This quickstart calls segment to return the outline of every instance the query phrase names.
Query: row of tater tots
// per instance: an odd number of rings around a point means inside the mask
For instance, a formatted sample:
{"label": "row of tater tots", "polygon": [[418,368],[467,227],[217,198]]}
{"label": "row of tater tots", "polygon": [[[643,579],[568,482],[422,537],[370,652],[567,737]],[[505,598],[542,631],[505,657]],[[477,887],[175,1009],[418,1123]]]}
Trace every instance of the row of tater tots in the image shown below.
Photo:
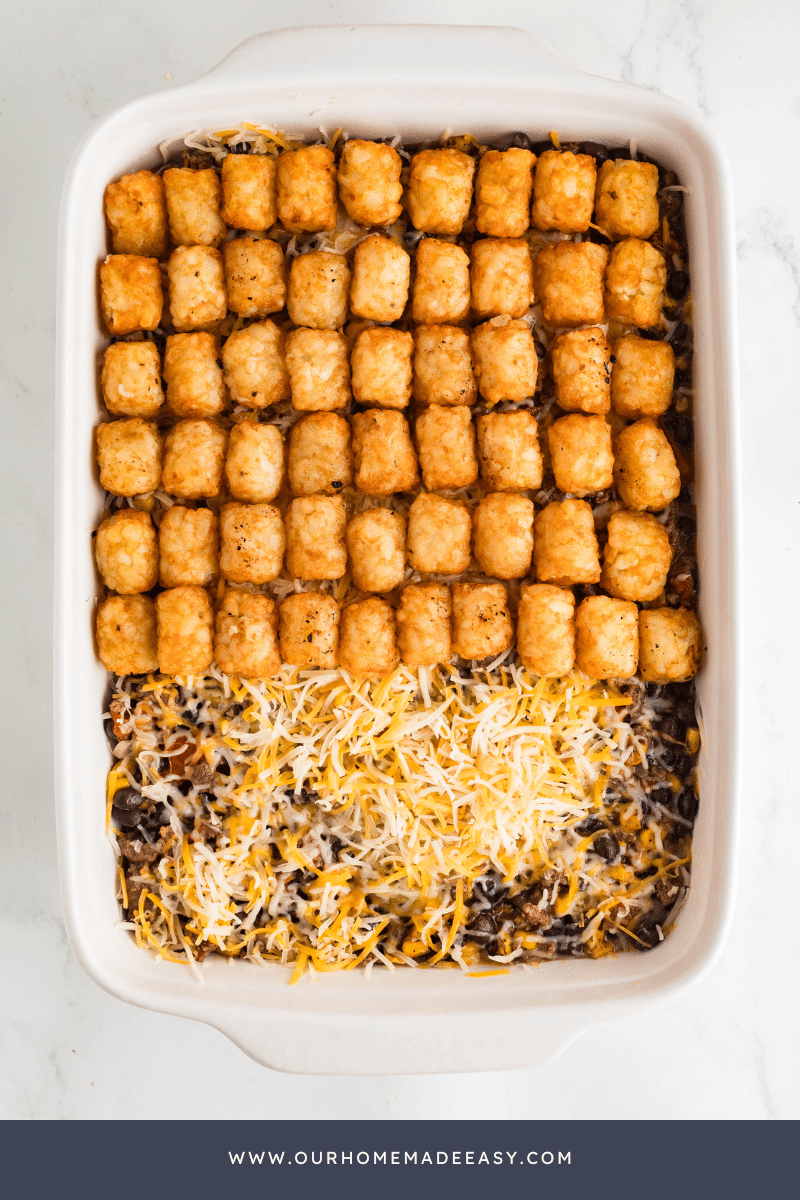
{"label": "row of tater tots", "polygon": [[[472,486],[479,478],[495,492],[541,488],[542,466],[536,417],[527,409],[482,415],[474,422],[469,408],[430,405],[415,418],[416,449],[404,414],[392,410],[369,409],[346,418],[334,413],[309,413],[290,428],[287,455],[280,429],[247,416],[228,431],[213,419],[180,419],[163,435],[155,421],[136,417],[99,424],[96,435],[100,483],[109,493],[130,498],[162,488],[176,499],[206,499],[220,495],[224,481],[233,498],[256,504],[274,499],[283,486],[285,456],[289,489],[294,496],[337,495],[353,484],[363,494],[378,498],[411,491],[422,482],[429,491],[450,491]],[[659,512],[680,494],[681,477],[670,442],[654,420],[648,417],[624,426],[613,442],[610,424],[603,416],[572,412],[554,421],[547,431],[551,464],[557,488],[579,498],[615,487],[626,508]]]}
{"label": "row of tater tots", "polygon": [[[418,405],[472,406],[480,394],[488,403],[517,402],[533,397],[538,385],[538,358],[532,333],[525,321],[500,317],[471,331],[451,325],[422,325],[411,332],[376,326],[359,331],[350,350],[348,339],[338,330],[292,329],[286,336],[272,320],[257,321],[230,334],[222,344],[210,331],[176,334],[166,338],[163,364],[155,341],[114,342],[105,350],[100,380],[104,401],[111,415],[154,417],[166,410],[179,417],[214,417],[226,411],[231,402],[255,411],[291,399],[295,411],[337,411],[351,400],[384,408],[405,409],[413,396]],[[660,417],[670,405],[675,371],[674,353],[669,343],[629,333],[609,343],[600,327],[567,330],[552,340],[550,355],[556,402],[565,411],[606,415],[611,409],[624,418]]]}
{"label": "row of tater tots", "polygon": [[[542,247],[534,257],[526,239],[484,239],[474,242],[469,253],[459,245],[430,236],[419,242],[412,286],[410,254],[389,237],[373,233],[355,246],[352,267],[342,254],[319,249],[292,257],[287,280],[284,254],[278,242],[250,235],[225,242],[221,251],[209,246],[177,246],[166,263],[170,321],[177,333],[213,329],[231,311],[243,318],[262,318],[285,308],[296,325],[309,329],[336,331],[344,325],[349,312],[355,317],[382,322],[396,322],[403,314],[411,291],[411,317],[416,324],[459,324],[471,314],[475,319],[506,324],[521,318],[538,298],[545,323],[555,328],[596,324],[608,319],[646,329],[659,323],[668,273],[663,255],[648,241],[629,237],[609,249],[589,241],[563,241]],[[110,253],[100,265],[100,306],[110,336],[158,329],[163,315],[162,269],[156,258]]]}
{"label": "row of tater tots", "polygon": [[[319,145],[282,152],[279,156],[227,154],[218,173],[213,169],[168,168],[161,177],[143,169],[107,186],[104,205],[115,253],[164,258],[169,246],[220,246],[229,230],[265,231],[278,221],[291,232],[331,231],[336,225],[338,198],[351,219],[364,227],[392,225],[403,212],[402,157],[392,146],[354,138],[343,145],[338,170],[332,150]],[[529,229],[585,234],[592,220],[612,239],[651,237],[658,227],[658,170],[653,164],[627,159],[609,159],[598,170],[592,156],[550,149],[538,157],[527,149],[490,150],[482,155],[477,170],[474,158],[455,148],[423,149],[412,157],[404,202],[413,228],[429,234],[456,235],[462,231],[474,199],[477,231],[492,237],[519,238]]]}
{"label": "row of tater tots", "polygon": [[348,518],[342,497],[318,495],[295,498],[284,515],[270,504],[223,504],[219,517],[209,509],[175,505],[164,511],[157,531],[148,513],[124,508],[103,520],[95,536],[95,557],[106,587],[122,595],[142,594],[156,587],[211,586],[220,576],[229,583],[265,585],[279,578],[285,567],[290,579],[316,581],[341,579],[350,567],[353,584],[359,591],[387,593],[401,586],[409,568],[427,574],[458,575],[469,569],[473,555],[480,573],[502,580],[524,579],[534,566],[537,580],[561,585],[600,584],[615,598],[641,603],[656,601],[664,590],[671,561],[670,541],[661,523],[650,513],[622,510],[610,516],[602,567],[591,507],[583,500],[553,501],[534,515],[533,502],[517,493],[493,492],[481,499],[473,511],[444,497],[421,492],[405,515],[384,507],[368,508]]}
{"label": "row of tater tots", "polygon": [[[101,604],[97,620],[98,647],[105,667],[117,675],[154,671],[183,676],[201,675],[215,662],[222,672],[239,677],[266,678],[279,673],[282,663],[327,669],[339,666],[357,676],[378,680],[392,672],[400,660],[412,667],[449,663],[453,654],[469,660],[498,656],[515,644],[515,629],[504,584],[467,581],[450,586],[440,583],[410,583],[404,588],[397,611],[382,597],[372,596],[342,608],[332,596],[318,592],[294,592],[278,605],[271,597],[237,588],[227,588],[215,613],[208,592],[200,586],[180,586],[161,592],[154,601],[148,596],[113,596]],[[699,627],[694,614],[683,608],[638,609],[635,603],[600,595],[586,597],[576,608],[572,592],[549,584],[534,584],[522,587],[516,627],[517,648],[524,666],[541,676],[556,677],[569,673],[575,665],[591,678],[627,678],[637,673],[648,682],[665,683],[686,680],[695,673],[699,656]]]}

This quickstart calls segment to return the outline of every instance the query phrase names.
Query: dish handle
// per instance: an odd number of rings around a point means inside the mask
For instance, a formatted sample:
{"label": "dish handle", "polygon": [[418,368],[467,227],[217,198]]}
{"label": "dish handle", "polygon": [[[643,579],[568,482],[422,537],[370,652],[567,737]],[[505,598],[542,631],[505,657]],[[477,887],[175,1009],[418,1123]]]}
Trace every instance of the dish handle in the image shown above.
{"label": "dish handle", "polygon": [[[557,82],[585,74],[560,57],[546,42],[530,31],[507,27],[410,24],[406,25],[338,25],[281,29],[257,34],[240,44],[202,78],[224,87],[263,83],[267,78],[271,86],[284,82],[294,90],[304,82],[334,82],[339,75],[351,79],[353,61],[363,64],[364,81],[368,83],[373,73],[370,64],[381,63],[387,54],[404,64],[404,75],[417,75],[438,85],[450,81],[474,81],[476,76],[499,73],[516,83],[535,74],[536,82]],[[385,67],[376,66],[374,76],[385,83]]]}

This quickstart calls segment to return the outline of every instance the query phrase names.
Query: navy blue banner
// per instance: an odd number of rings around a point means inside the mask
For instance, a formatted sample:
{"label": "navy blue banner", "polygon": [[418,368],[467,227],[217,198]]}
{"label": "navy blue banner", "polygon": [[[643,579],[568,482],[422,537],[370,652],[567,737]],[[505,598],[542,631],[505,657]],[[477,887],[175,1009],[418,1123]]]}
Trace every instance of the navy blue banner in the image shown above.
{"label": "navy blue banner", "polygon": [[142,1200],[143,1195],[228,1200],[232,1195],[265,1196],[288,1187],[295,1196],[351,1197],[370,1192],[383,1200],[496,1198],[498,1189],[514,1189],[513,1195],[602,1200],[642,1194],[649,1200],[695,1200],[798,1194],[793,1160],[797,1123],[626,1121],[259,1122],[182,1120],[173,1122],[6,1122],[0,1126],[3,1194],[14,1200],[110,1197],[114,1200]]}

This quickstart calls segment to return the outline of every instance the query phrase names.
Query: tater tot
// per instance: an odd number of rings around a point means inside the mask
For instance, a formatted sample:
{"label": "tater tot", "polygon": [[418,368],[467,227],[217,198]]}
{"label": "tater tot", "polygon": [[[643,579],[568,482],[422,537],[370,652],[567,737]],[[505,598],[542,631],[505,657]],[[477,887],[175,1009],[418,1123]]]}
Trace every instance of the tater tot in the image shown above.
{"label": "tater tot", "polygon": [[472,333],[472,347],[474,359],[474,371],[480,393],[490,405],[505,401],[519,401],[533,396],[536,390],[538,375],[538,361],[534,340],[530,329],[524,321],[498,316],[474,329]]}
{"label": "tater tot", "polygon": [[551,347],[551,368],[557,404],[565,411],[604,415],[611,410],[611,388],[610,377],[612,353],[602,330],[598,328],[586,328],[567,331],[554,340]]}
{"label": "tater tot", "polygon": [[158,536],[159,560],[159,583],[165,588],[187,585],[209,586],[216,581],[219,571],[219,523],[216,514],[207,508],[190,509],[179,505],[173,505],[165,511],[161,519]]}
{"label": "tater tot", "polygon": [[412,156],[406,202],[411,222],[416,229],[429,233],[448,234],[460,233],[470,210],[475,162],[469,155],[455,149],[445,148],[424,150]]}
{"label": "tater tot", "polygon": [[241,237],[223,244],[222,251],[228,305],[231,310],[241,317],[262,317],[281,310],[286,302],[286,276],[283,252],[279,244],[267,238]]}
{"label": "tater tot", "polygon": [[673,350],[669,343],[642,338],[634,334],[628,334],[613,343],[614,363],[611,372],[611,402],[615,412],[624,417],[635,419],[646,417],[658,418],[670,407],[674,380],[675,358]]}
{"label": "tater tot", "polygon": [[278,619],[277,607],[273,598],[236,588],[227,588],[217,612],[215,623],[214,656],[218,667],[224,674],[237,677],[263,679],[279,674],[281,663],[277,637]]}
{"label": "tater tot", "polygon": [[538,157],[534,178],[534,198],[532,208],[532,223],[538,230],[555,230],[568,233],[587,232],[594,207],[596,176],[595,160],[591,156],[564,151],[547,150]]}
{"label": "tater tot", "polygon": [[230,334],[223,344],[221,351],[225,382],[233,402],[254,409],[266,408],[289,398],[291,393],[289,374],[285,358],[285,341],[283,331],[271,320],[255,322]]}
{"label": "tater tot", "polygon": [[268,230],[276,222],[276,161],[268,155],[229,153],[222,162],[221,174],[222,200],[221,214],[226,224],[235,229],[254,231]]}
{"label": "tater tot", "polygon": [[591,242],[574,243],[568,240],[542,248],[536,257],[535,270],[537,294],[541,302],[543,318],[547,325],[555,327],[599,324],[604,318],[603,274],[608,260],[608,249]]}
{"label": "tater tot", "polygon": [[179,246],[172,252],[167,267],[171,318],[176,331],[185,332],[201,329],[214,328],[227,314],[227,299],[225,290],[223,261],[221,253],[212,247],[198,246]]}
{"label": "tater tot", "polygon": [[597,178],[595,205],[595,223],[606,233],[614,239],[628,237],[649,238],[658,230],[659,216],[657,193],[659,180],[658,169],[654,164],[628,159],[608,159],[600,167]]}
{"label": "tater tot", "polygon": [[160,267],[156,258],[124,254],[107,255],[100,267],[100,295],[102,315],[110,336],[122,336],[135,331],[156,329],[160,324],[163,305],[163,296]]}
{"label": "tater tot", "polygon": [[466,252],[459,246],[433,238],[426,238],[419,242],[416,259],[416,276],[413,289],[412,316],[415,323],[426,324],[441,324],[456,323],[467,318],[470,306],[469,258]]}
{"label": "tater tot", "polygon": [[165,401],[161,379],[161,364],[158,348],[153,340],[136,342],[116,342],[108,346],[104,353],[101,375],[101,384],[104,401],[109,412],[115,415],[150,417],[157,415]]}
{"label": "tater tot", "polygon": [[372,235],[357,245],[354,253],[352,281],[350,289],[350,307],[353,315],[381,322],[397,321],[403,314],[407,302],[410,277],[410,257],[404,249],[387,237]]}
{"label": "tater tot", "polygon": [[136,417],[99,424],[96,431],[97,458],[101,486],[110,493],[123,496],[133,496],[152,491],[157,488],[160,479],[164,440],[155,422]]}
{"label": "tater tot", "polygon": [[354,585],[359,591],[374,592],[385,592],[402,585],[405,570],[406,519],[398,513],[384,508],[374,508],[362,511],[352,518],[347,526],[346,539]]}
{"label": "tater tot", "polygon": [[452,638],[451,625],[452,601],[449,587],[439,583],[409,584],[403,590],[400,605],[396,613],[397,641],[401,659],[409,666],[429,666],[438,663],[448,663],[452,653]]}
{"label": "tater tot", "polygon": [[522,317],[534,302],[533,266],[529,247],[525,239],[487,239],[474,241],[472,248],[470,274],[472,307],[478,317],[483,318],[506,314],[516,318]]}
{"label": "tater tot", "polygon": [[344,408],[351,398],[350,374],[348,358],[348,344],[343,334],[335,330],[322,330],[302,328],[290,331],[286,338],[286,366],[289,377],[293,409],[300,411],[327,411]]}
{"label": "tater tot", "polygon": [[507,590],[502,583],[470,583],[454,583],[452,590],[453,635],[452,642],[453,652],[463,659],[480,660],[501,654],[514,643],[514,626],[508,606]]}
{"label": "tater tot", "polygon": [[118,254],[131,254],[160,259],[165,256],[168,240],[167,216],[163,179],[149,170],[141,170],[135,173],[123,175],[119,180],[106,186],[104,197],[104,210],[111,234],[113,253]]}
{"label": "tater tot", "polygon": [[483,574],[506,580],[523,578],[529,571],[533,552],[534,536],[534,504],[527,498],[507,491],[487,494],[478,504],[473,514],[473,534],[474,552],[479,568]]}
{"label": "tater tot", "polygon": [[479,469],[475,446],[475,430],[472,423],[470,410],[464,406],[450,407],[430,405],[417,418],[415,427],[422,476],[425,487],[430,491],[445,490],[469,486],[477,480]]}
{"label": "tater tot", "polygon": [[314,251],[294,257],[290,266],[287,297],[287,307],[290,318],[296,325],[318,330],[336,330],[343,326],[347,318],[348,298],[351,276],[350,266],[343,255],[327,251]]}
{"label": "tater tot", "polygon": [[333,230],[337,220],[337,197],[335,160],[332,150],[322,146],[307,146],[296,150],[281,152],[277,162],[277,214],[284,227],[292,232]]}
{"label": "tater tot", "polygon": [[130,508],[125,508],[117,511],[101,523],[97,531],[95,541],[95,553],[98,569],[107,588],[121,594],[134,594],[148,591],[155,586],[158,579],[158,552],[155,529],[148,513]]}
{"label": "tater tot", "polygon": [[288,595],[279,606],[279,641],[282,660],[288,664],[329,669],[337,666],[340,612],[338,603],[332,596],[312,591],[305,591]]}
{"label": "tater tot", "polygon": [[354,603],[342,610],[340,620],[338,658],[342,669],[354,675],[376,680],[389,674],[396,668],[398,657],[395,642],[395,615],[390,605],[382,598],[374,596]]}
{"label": "tater tot", "polygon": [[412,445],[407,421],[401,413],[393,410],[370,409],[353,415],[353,452],[355,460],[355,485],[358,490],[368,495],[380,497],[411,490],[419,483],[418,460]]}
{"label": "tater tot", "polygon": [[339,195],[350,218],[362,226],[390,225],[397,221],[402,212],[401,198],[402,188],[400,177],[403,163],[399,153],[392,146],[361,139],[350,139],[343,147],[338,169]]}
{"label": "tater tot", "polygon": [[639,611],[640,648],[639,653],[639,674],[644,681],[659,684],[687,681],[697,673],[700,659],[700,628],[696,615],[686,608],[659,608]]}
{"label": "tater tot", "polygon": [[337,494],[353,482],[354,472],[349,424],[344,418],[330,412],[318,412],[302,418],[292,426],[289,437],[288,470],[290,490],[295,495],[311,495],[316,493]]}
{"label": "tater tot", "polygon": [[579,669],[591,679],[628,678],[634,675],[637,667],[639,647],[638,610],[634,603],[600,595],[586,597],[578,606],[575,617],[576,659]]}
{"label": "tater tot", "polygon": [[227,229],[220,213],[222,190],[219,178],[213,168],[197,170],[185,168],[169,168],[163,174],[164,185],[171,240],[177,246],[219,246],[226,236]]}
{"label": "tater tot", "polygon": [[165,490],[170,495],[184,499],[197,499],[216,496],[220,493],[227,442],[227,431],[210,419],[189,419],[178,421],[166,435],[162,483]]}
{"label": "tater tot", "polygon": [[292,577],[307,580],[337,579],[344,575],[347,568],[347,549],[345,543],[345,531],[348,517],[342,497],[317,495],[296,498],[289,504],[285,517],[286,545],[286,567]]}
{"label": "tater tot", "polygon": [[272,501],[281,490],[285,470],[283,437],[276,425],[262,424],[254,417],[247,417],[230,428],[224,471],[228,491],[236,500],[254,503]]}
{"label": "tater tot", "polygon": [[607,527],[607,542],[604,550],[603,569],[600,584],[609,594],[620,599],[639,602],[650,602],[656,600],[664,590],[672,557],[669,535],[659,521],[647,512],[617,511],[610,517]]}
{"label": "tater tot", "polygon": [[156,597],[157,647],[159,669],[163,674],[185,676],[203,673],[211,664],[214,657],[213,637],[214,625],[213,610],[208,593],[203,587],[190,585],[177,587],[163,591]]}
{"label": "tater tot", "polygon": [[474,404],[477,397],[477,387],[473,371],[472,353],[469,332],[456,326],[444,325],[419,325],[414,334],[415,345],[412,390],[415,400],[420,404],[437,404],[447,406]]}
{"label": "tater tot", "polygon": [[412,503],[408,514],[407,551],[409,565],[415,570],[425,573],[459,574],[468,569],[471,561],[471,516],[469,510],[461,504],[443,497],[423,492]]}
{"label": "tater tot", "polygon": [[612,448],[611,429],[603,416],[579,414],[570,414],[555,421],[548,429],[548,439],[552,469],[557,487],[563,492],[582,497],[612,487],[614,457]]}
{"label": "tater tot", "polygon": [[589,504],[580,499],[567,499],[561,502],[551,502],[535,516],[535,534],[534,557],[537,580],[564,586],[575,584],[593,584],[599,582],[601,573],[598,546],[592,510]]}
{"label": "tater tot", "polygon": [[283,521],[279,510],[270,504],[255,504],[227,503],[222,506],[220,517],[220,573],[229,582],[263,584],[274,580],[281,572],[286,541]]}
{"label": "tater tot", "polygon": [[575,603],[572,591],[547,584],[534,584],[521,587],[517,627],[517,648],[524,667],[541,677],[561,677],[572,671],[575,660]]}
{"label": "tater tot", "polygon": [[110,597],[99,605],[96,620],[96,636],[99,657],[107,670],[115,675],[135,675],[158,670],[158,662],[155,607],[152,599],[145,595],[119,595]]}
{"label": "tater tot", "polygon": [[529,227],[529,212],[536,156],[529,150],[513,147],[505,151],[488,150],[479,161],[475,192],[476,208],[476,227],[478,231],[492,237],[517,238],[522,236]]}
{"label": "tater tot", "polygon": [[672,449],[665,435],[652,418],[645,418],[622,429],[616,440],[614,471],[614,480],[620,497],[628,509],[659,511],[677,497],[681,488],[681,478]]}
{"label": "tater tot", "polygon": [[414,340],[410,332],[381,327],[373,327],[363,330],[357,337],[351,355],[352,389],[354,398],[361,403],[387,408],[405,408],[412,395],[412,358]]}
{"label": "tater tot", "polygon": [[510,412],[483,414],[477,418],[478,455],[482,480],[493,492],[519,489],[539,489],[542,483],[543,467],[538,437],[538,423],[532,412],[524,409]]}
{"label": "tater tot", "polygon": [[222,370],[218,362],[220,352],[219,339],[208,331],[172,335],[167,338],[164,359],[164,377],[167,388],[167,406],[176,415],[182,417],[208,417],[220,414],[227,406],[227,395]]}
{"label": "tater tot", "polygon": [[659,324],[665,298],[666,276],[666,263],[662,254],[648,242],[632,238],[628,238],[616,244],[612,251],[605,274],[605,309],[607,317],[625,324],[631,324],[641,328],[650,328]]}

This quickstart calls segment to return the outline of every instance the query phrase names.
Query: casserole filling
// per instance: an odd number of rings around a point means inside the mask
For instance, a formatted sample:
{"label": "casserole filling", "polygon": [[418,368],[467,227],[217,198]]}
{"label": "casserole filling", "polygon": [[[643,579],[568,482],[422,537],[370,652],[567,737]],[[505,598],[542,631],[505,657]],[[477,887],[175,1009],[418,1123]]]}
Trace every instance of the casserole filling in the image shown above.
{"label": "casserole filling", "polygon": [[[691,834],[698,808],[693,678],[699,658],[692,474],[691,302],[681,189],[673,175],[627,149],[510,137],[490,148],[465,135],[418,148],[334,136],[313,147],[246,126],[209,136],[158,171],[123,177],[105,196],[113,248],[100,273],[103,314],[113,339],[103,359],[102,392],[113,421],[100,424],[96,452],[108,503],[94,543],[103,586],[97,624],[98,649],[113,678],[106,722],[115,762],[108,779],[107,817],[118,851],[123,925],[159,954],[194,966],[213,953],[324,971],[378,964],[502,971],[562,955],[594,957],[657,946],[671,928],[689,882]],[[160,309],[149,275],[166,258],[167,304]]]}

